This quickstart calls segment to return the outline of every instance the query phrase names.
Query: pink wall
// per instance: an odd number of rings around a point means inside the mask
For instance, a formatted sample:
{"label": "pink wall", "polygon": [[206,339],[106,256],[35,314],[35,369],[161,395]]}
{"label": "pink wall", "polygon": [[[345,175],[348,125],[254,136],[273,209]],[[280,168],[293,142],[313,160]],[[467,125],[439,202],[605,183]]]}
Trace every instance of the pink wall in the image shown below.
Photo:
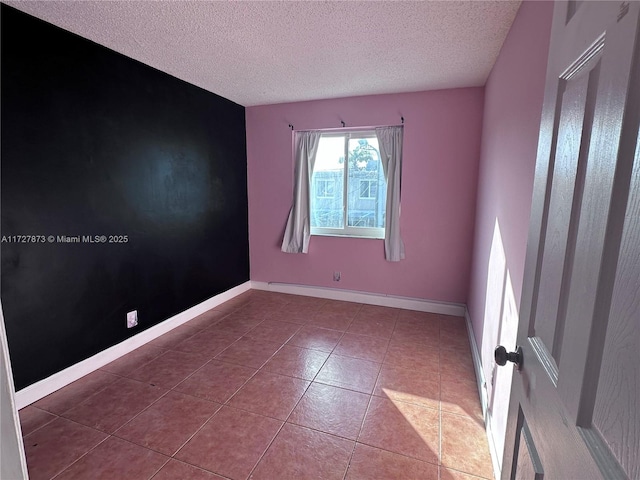
{"label": "pink wall", "polygon": [[[487,329],[484,321],[499,322],[499,318],[484,318],[492,288],[488,284],[490,255],[496,221],[499,226],[501,247],[511,281],[516,305],[519,310],[524,267],[539,126],[542,107],[553,3],[549,2],[523,2],[486,84],[481,154],[478,189],[475,237],[468,306],[478,344],[492,340],[481,337]],[[482,361],[494,363],[491,358]]]}
{"label": "pink wall", "polygon": [[[483,88],[467,88],[414,93],[357,97],[254,107],[246,108],[248,172],[250,262],[251,280],[329,287],[442,301],[466,303],[471,261],[483,98]],[[293,170],[290,123],[297,129],[339,128],[341,119],[349,126],[364,126],[398,124],[401,115],[405,117],[401,230],[406,249],[406,259],[400,262],[387,262],[384,258],[384,241],[312,236],[308,254],[285,254],[280,251],[283,231],[292,200]],[[342,280],[338,283],[332,281],[333,270],[342,271]]]}

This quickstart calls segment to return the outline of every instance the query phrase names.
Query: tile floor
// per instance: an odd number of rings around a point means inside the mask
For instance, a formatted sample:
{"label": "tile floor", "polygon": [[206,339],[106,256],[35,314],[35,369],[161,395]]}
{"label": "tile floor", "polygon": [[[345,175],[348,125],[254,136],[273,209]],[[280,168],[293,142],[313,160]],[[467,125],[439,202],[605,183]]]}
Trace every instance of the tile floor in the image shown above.
{"label": "tile floor", "polygon": [[468,480],[493,477],[464,320],[455,317],[252,290],[212,310],[20,411],[30,479],[134,480],[239,479],[295,480],[304,479],[403,479]]}

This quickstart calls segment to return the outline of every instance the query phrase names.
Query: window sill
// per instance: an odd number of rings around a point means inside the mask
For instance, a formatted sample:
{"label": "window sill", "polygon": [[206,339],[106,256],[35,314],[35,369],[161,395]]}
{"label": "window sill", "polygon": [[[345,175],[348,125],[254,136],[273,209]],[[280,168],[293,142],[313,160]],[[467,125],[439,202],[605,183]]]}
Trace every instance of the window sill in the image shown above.
{"label": "window sill", "polygon": [[312,230],[310,234],[313,236],[336,237],[347,238],[370,239],[371,240],[384,240],[384,232],[380,234],[368,234],[346,233],[334,232],[328,231],[320,232]]}

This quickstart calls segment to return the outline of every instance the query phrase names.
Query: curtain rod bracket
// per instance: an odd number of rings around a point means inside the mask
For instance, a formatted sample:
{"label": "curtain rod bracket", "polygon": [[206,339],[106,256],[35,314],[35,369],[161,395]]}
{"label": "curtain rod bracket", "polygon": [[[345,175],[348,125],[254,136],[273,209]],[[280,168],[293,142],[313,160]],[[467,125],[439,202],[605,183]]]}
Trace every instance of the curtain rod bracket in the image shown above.
{"label": "curtain rod bracket", "polygon": [[341,120],[342,127],[345,127],[346,126],[345,122]]}
{"label": "curtain rod bracket", "polygon": [[401,123],[404,124],[404,118],[405,117],[401,116]]}
{"label": "curtain rod bracket", "polygon": [[293,132],[294,128],[292,124],[291,124],[288,125]]}

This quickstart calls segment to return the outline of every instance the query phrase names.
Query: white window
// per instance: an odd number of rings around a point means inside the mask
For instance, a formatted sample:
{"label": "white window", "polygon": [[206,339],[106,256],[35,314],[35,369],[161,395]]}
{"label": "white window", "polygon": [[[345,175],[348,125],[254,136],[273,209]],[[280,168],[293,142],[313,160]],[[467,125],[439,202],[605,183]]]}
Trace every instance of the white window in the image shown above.
{"label": "white window", "polygon": [[316,194],[317,198],[333,198],[335,195],[335,180],[331,179],[316,178],[315,182],[316,186]]}
{"label": "white window", "polygon": [[377,194],[377,180],[360,180],[360,199],[375,199]]}
{"label": "white window", "polygon": [[375,238],[384,238],[385,230],[386,192],[387,188],[381,163],[377,137],[374,130],[343,133],[323,133],[320,138],[312,177],[311,202],[311,235],[332,235]]}

